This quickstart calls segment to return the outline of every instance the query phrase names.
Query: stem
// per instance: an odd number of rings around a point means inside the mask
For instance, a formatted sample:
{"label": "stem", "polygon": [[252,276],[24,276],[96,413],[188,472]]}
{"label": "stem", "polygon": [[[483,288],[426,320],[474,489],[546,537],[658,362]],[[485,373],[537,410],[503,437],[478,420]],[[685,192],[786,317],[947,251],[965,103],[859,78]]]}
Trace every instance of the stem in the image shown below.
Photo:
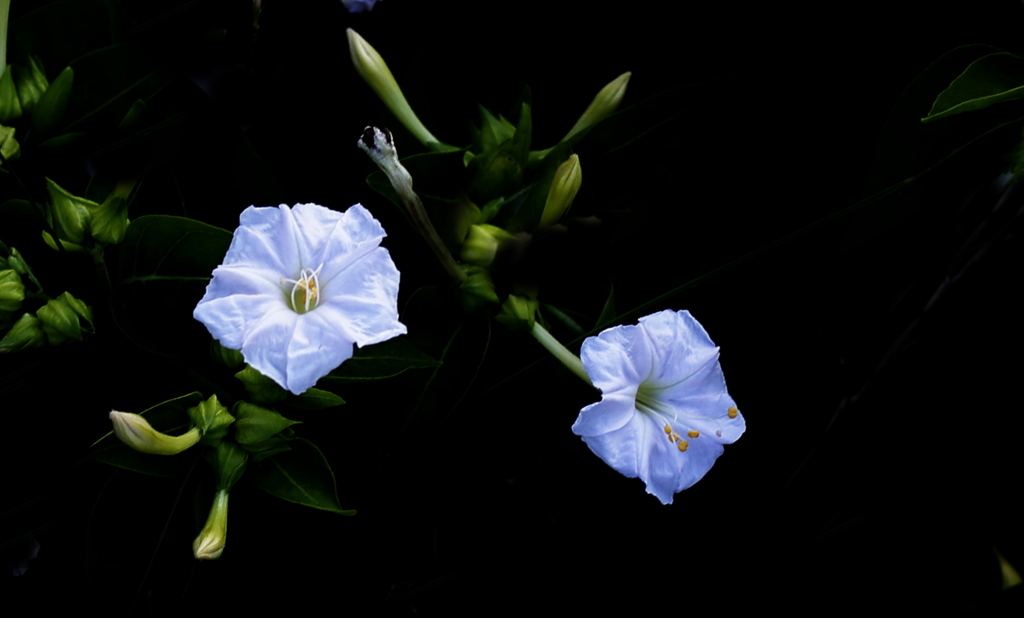
{"label": "stem", "polygon": [[6,51],[9,17],[10,0],[0,0],[0,74],[7,67],[6,57]]}
{"label": "stem", "polygon": [[397,191],[407,209],[414,224],[450,276],[460,283],[466,279],[466,275],[456,262],[436,231],[429,218],[418,195],[410,191],[408,195],[396,186]]}
{"label": "stem", "polygon": [[531,332],[536,339],[540,343],[571,371],[578,376],[588,384],[592,386],[592,382],[585,369],[580,358],[571,352],[548,332],[539,322],[535,322]]}

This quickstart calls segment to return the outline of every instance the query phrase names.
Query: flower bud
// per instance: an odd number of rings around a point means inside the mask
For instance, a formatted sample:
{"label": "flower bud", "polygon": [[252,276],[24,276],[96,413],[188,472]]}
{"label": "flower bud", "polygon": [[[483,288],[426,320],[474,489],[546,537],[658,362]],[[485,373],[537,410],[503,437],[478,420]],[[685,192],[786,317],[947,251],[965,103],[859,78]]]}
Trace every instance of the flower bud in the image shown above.
{"label": "flower bud", "polygon": [[631,72],[626,72],[602,88],[576,123],[562,141],[567,141],[577,133],[595,124],[615,111],[620,103],[626,91]]}
{"label": "flower bud", "polygon": [[35,316],[25,313],[4,336],[0,341],[0,353],[16,352],[31,348],[42,347],[46,342],[46,335],[43,329],[42,322]]}
{"label": "flower bud", "polygon": [[501,243],[516,238],[501,228],[488,224],[470,225],[468,235],[462,246],[461,259],[468,263],[483,267],[490,265],[493,261]]}
{"label": "flower bud", "polygon": [[582,178],[578,155],[574,154],[557,168],[549,190],[539,226],[546,227],[559,221],[568,210],[581,185]]}
{"label": "flower bud", "polygon": [[91,212],[90,225],[90,234],[99,242],[105,244],[116,244],[123,240],[129,224],[127,213],[127,203],[125,199],[113,192],[103,203],[99,205]]}
{"label": "flower bud", "polygon": [[357,143],[358,147],[368,154],[388,178],[399,197],[406,204],[419,199],[413,190],[413,179],[407,169],[400,163],[391,133],[386,128],[382,130],[375,127],[367,126]]}
{"label": "flower bud", "polygon": [[[99,205],[92,201],[71,194],[47,177],[47,186],[50,198],[50,202],[46,211],[47,221],[53,229],[58,239],[66,243],[70,242],[80,246],[84,241],[89,229],[89,222],[92,210],[98,209]],[[51,238],[47,243],[55,248]],[[44,232],[44,237],[50,236]]]}
{"label": "flower bud", "polygon": [[214,560],[220,557],[223,552],[226,541],[228,495],[227,490],[219,490],[216,495],[205,525],[194,541],[193,546],[194,557],[198,560]]}
{"label": "flower bud", "polygon": [[169,436],[154,429],[145,418],[137,414],[111,411],[109,416],[113,423],[114,432],[120,440],[133,449],[144,453],[162,455],[173,455],[188,449],[197,443],[200,437],[200,431],[198,427],[194,427],[186,433],[180,436]]}
{"label": "flower bud", "polygon": [[16,70],[15,81],[21,105],[25,113],[31,112],[34,107],[49,87],[49,82],[44,71],[41,66],[41,61],[35,55],[29,55],[28,60],[28,66],[25,70],[19,65]]}
{"label": "flower bud", "polygon": [[55,299],[52,299],[44,306],[37,310],[36,315],[41,320],[43,329],[50,345],[57,345],[68,339],[82,340],[83,325],[82,320],[86,322],[85,328],[86,332],[92,332],[92,316],[91,309],[80,300],[75,299],[69,292],[65,292]]}
{"label": "flower bud", "polygon": [[538,301],[534,300],[530,300],[516,295],[509,295],[496,318],[500,322],[512,330],[527,330],[532,331],[535,323],[535,315],[539,305]]}
{"label": "flower bud", "polygon": [[380,54],[350,27],[347,32],[350,53],[353,64],[358,73],[403,125],[422,143],[433,150],[437,150],[443,145],[425,127],[410,107],[393,76]]}
{"label": "flower bud", "polygon": [[15,133],[15,128],[0,125],[0,152],[7,161],[18,159],[20,155],[20,145],[14,137]]}
{"label": "flower bud", "polygon": [[467,277],[463,281],[460,286],[461,299],[464,310],[468,313],[473,311],[482,306],[499,301],[493,281],[486,269],[476,266],[469,266],[466,270]]}
{"label": "flower bud", "polygon": [[18,273],[12,269],[0,270],[0,312],[6,311],[9,312],[17,311],[25,297],[24,286]]}

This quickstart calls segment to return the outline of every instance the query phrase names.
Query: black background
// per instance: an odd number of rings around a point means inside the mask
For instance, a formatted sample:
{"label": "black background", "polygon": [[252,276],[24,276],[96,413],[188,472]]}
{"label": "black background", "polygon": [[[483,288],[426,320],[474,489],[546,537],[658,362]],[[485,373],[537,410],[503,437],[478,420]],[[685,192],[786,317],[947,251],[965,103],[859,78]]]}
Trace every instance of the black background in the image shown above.
{"label": "black background", "polygon": [[[424,376],[411,372],[379,386],[345,390],[346,407],[305,417],[297,432],[319,444],[335,470],[341,503],[359,513],[350,519],[281,502],[243,482],[231,492],[229,542],[220,561],[196,564],[190,548],[205,506],[193,508],[191,484],[168,523],[182,479],[152,479],[94,464],[73,465],[108,428],[108,409],[135,411],[199,388],[179,371],[190,357],[149,355],[116,337],[0,361],[5,375],[26,364],[46,369],[2,392],[7,448],[5,510],[42,496],[16,525],[33,530],[41,551],[21,578],[3,578],[4,604],[105,609],[116,615],[240,610],[447,615],[629,608],[630,612],[906,610],[986,614],[1020,605],[1020,589],[1003,592],[994,547],[1019,569],[1024,567],[1020,530],[1019,370],[1021,249],[1015,217],[1020,193],[995,214],[1000,141],[930,173],[909,198],[884,201],[809,231],[649,308],[690,309],[721,348],[725,378],[747,421],[747,431],[702,481],[665,506],[597,459],[569,429],[579,409],[599,397],[551,360],[529,337],[493,328],[484,363],[466,395],[411,423],[403,422]],[[532,87],[535,148],[552,144],[564,134],[600,87],[627,69],[633,72],[624,106],[678,85],[695,84],[685,108],[650,149],[589,167],[586,149],[580,151],[584,180],[572,214],[598,216],[600,226],[570,225],[566,242],[541,266],[542,300],[596,316],[612,280],[623,312],[864,198],[880,131],[905,86],[939,56],[960,44],[985,43],[1020,54],[1024,7],[1018,2],[986,2],[948,12],[934,3],[862,3],[818,9],[735,3],[706,7],[624,2],[610,11],[590,2],[543,3],[383,1],[370,13],[349,16],[337,1],[266,1],[256,32],[246,2],[190,2],[140,39],[150,55],[178,73],[166,111],[187,105],[194,113],[173,144],[155,143],[174,157],[145,180],[157,188],[169,168],[179,175],[181,197],[142,188],[131,214],[182,214],[233,230],[244,206],[314,202],[337,208],[364,203],[390,232],[385,244],[404,275],[399,307],[407,309],[411,288],[443,278],[396,209],[364,184],[373,167],[354,143],[366,124],[391,126],[402,155],[423,151],[394,121],[350,67],[344,29],[352,26],[382,54],[423,121],[441,140],[465,145],[478,102],[503,113],[527,83]],[[9,218],[2,233],[51,279],[72,282],[90,267],[60,266],[44,246],[13,242],[31,223]],[[465,359],[480,355],[488,329],[479,315],[466,321]],[[122,3],[136,26],[173,9],[175,4]],[[68,188],[86,183],[89,167],[67,165],[46,173]],[[955,256],[962,247],[980,258],[956,280]],[[264,169],[238,153],[243,140],[260,155]],[[195,44],[215,28],[227,30],[218,44]],[[410,321],[410,334],[450,325]],[[528,364],[531,369],[491,392],[488,388]],[[26,6],[14,0],[11,34]],[[188,335],[205,346],[200,324]],[[945,293],[924,310],[945,280]]]}

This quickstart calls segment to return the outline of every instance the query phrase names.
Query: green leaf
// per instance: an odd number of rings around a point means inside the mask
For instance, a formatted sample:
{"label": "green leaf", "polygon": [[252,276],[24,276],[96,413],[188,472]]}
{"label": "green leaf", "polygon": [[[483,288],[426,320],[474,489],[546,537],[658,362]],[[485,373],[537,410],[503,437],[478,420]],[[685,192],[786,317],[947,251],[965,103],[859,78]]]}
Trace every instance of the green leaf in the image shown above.
{"label": "green leaf", "polygon": [[965,112],[983,109],[997,103],[1024,98],[1024,58],[1005,52],[997,52],[983,57],[971,63],[935,100],[927,116],[920,120],[925,123]]}
{"label": "green leaf", "polygon": [[284,500],[303,505],[344,515],[355,515],[355,510],[342,510],[337,494],[335,477],[328,463],[318,448],[312,443],[303,439],[297,439],[290,442],[291,450],[278,454],[263,461],[254,469],[250,469],[250,477],[255,484],[268,493]]}
{"label": "green leaf", "polygon": [[240,445],[255,445],[272,437],[290,426],[299,423],[284,417],[274,410],[244,402],[238,402],[233,409],[236,420],[234,426],[234,438]]}
{"label": "green leaf", "polygon": [[42,134],[48,133],[62,123],[74,82],[74,70],[70,67],[66,67],[43,94],[32,111],[32,125],[34,130]]}
{"label": "green leaf", "polygon": [[609,294],[607,298],[600,314],[594,326],[596,328],[609,323],[615,318],[616,314],[615,291],[613,282],[610,286]]}
{"label": "green leaf", "polygon": [[191,317],[195,306],[202,297],[214,270],[223,260],[233,235],[226,230],[186,218],[149,214],[132,221],[119,248],[120,269],[118,294],[113,307],[117,323],[126,334],[139,345],[161,353],[183,353],[208,345],[208,335]]}
{"label": "green leaf", "polygon": [[259,405],[267,405],[285,400],[288,396],[288,392],[279,385],[271,378],[264,375],[247,364],[242,370],[236,373],[235,377],[242,381],[253,402]]}
{"label": "green leaf", "polygon": [[378,344],[356,349],[353,356],[336,369],[323,378],[328,385],[348,382],[361,382],[392,377],[411,369],[435,367],[441,363],[418,350],[403,335]]}
{"label": "green leaf", "polygon": [[340,406],[345,403],[344,399],[334,393],[316,388],[311,388],[298,396],[292,396],[289,398],[288,405],[301,410],[317,410]]}
{"label": "green leaf", "polygon": [[0,67],[2,74],[0,77],[0,123],[6,123],[11,120],[18,118],[22,115],[22,107],[19,100],[12,75],[12,66]]}

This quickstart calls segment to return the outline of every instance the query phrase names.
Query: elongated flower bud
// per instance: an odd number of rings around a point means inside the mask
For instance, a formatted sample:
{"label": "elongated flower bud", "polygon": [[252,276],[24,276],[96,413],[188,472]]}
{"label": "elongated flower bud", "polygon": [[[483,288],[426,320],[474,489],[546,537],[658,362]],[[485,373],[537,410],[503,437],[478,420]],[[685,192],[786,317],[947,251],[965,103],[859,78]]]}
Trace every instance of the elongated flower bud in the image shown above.
{"label": "elongated flower bud", "polygon": [[169,436],[154,429],[145,418],[137,414],[111,411],[110,415],[115,433],[120,440],[135,450],[145,453],[163,455],[173,455],[188,449],[197,443],[200,437],[200,431],[198,427],[194,427],[188,432],[180,436]]}
{"label": "elongated flower bud", "polygon": [[411,133],[428,148],[437,149],[440,143],[426,128],[412,110],[393,76],[380,54],[350,27],[347,32],[350,54],[355,69],[388,108]]}
{"label": "elongated flower bud", "polygon": [[625,72],[600,90],[583,114],[562,141],[567,141],[575,134],[595,124],[615,111],[623,98],[632,72]]}
{"label": "elongated flower bud", "polygon": [[228,495],[228,490],[219,490],[215,496],[213,504],[206,523],[194,541],[193,546],[194,555],[197,560],[214,560],[220,557],[223,552],[226,542]]}
{"label": "elongated flower bud", "polygon": [[571,205],[581,185],[582,178],[578,155],[574,154],[557,168],[549,190],[540,222],[540,227],[546,227],[559,221]]}

